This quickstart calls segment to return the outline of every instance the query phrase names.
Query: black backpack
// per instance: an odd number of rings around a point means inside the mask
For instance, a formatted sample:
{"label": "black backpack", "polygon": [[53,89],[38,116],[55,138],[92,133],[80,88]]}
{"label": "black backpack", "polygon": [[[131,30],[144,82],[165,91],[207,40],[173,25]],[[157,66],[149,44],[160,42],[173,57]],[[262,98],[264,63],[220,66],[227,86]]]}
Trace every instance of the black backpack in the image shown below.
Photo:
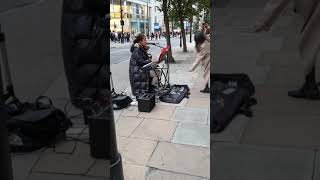
{"label": "black backpack", "polygon": [[119,110],[125,108],[126,108],[131,105],[132,99],[130,97],[125,94],[116,94],[115,91],[112,95],[112,99],[113,107],[114,110]]}
{"label": "black backpack", "polygon": [[250,108],[251,106],[256,104],[258,102],[252,97],[255,92],[255,88],[248,75],[244,74],[211,74],[211,87],[210,94],[211,92],[210,101],[210,133],[217,133],[221,132],[228,126],[235,116],[242,114],[248,117],[252,117],[253,114]]}
{"label": "black backpack", "polygon": [[[5,112],[11,117],[7,120],[6,124],[9,134],[9,141],[11,152],[29,152],[43,148],[50,145],[56,141],[59,136],[64,137],[65,133],[72,125],[71,120],[67,117],[63,111],[54,107],[50,99],[41,95],[34,103],[30,103],[13,102],[4,107]],[[42,99],[47,99],[49,103],[43,103]],[[18,108],[12,109],[12,107],[19,107]],[[15,106],[12,104],[15,103]]]}

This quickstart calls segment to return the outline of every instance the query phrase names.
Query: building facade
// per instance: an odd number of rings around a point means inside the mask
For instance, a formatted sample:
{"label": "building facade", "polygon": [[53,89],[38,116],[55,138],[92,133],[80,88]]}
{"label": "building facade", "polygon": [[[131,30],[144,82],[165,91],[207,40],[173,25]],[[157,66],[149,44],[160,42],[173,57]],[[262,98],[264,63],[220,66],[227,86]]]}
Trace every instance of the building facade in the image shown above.
{"label": "building facade", "polygon": [[[141,32],[146,34],[151,33],[156,31],[160,31],[163,23],[163,17],[162,12],[159,11],[160,3],[155,0],[121,0],[122,7],[123,9],[122,18],[124,22],[123,31],[125,33],[129,32],[132,33],[136,33]],[[111,20],[110,21],[110,31],[118,32],[122,32],[121,21],[120,0],[111,0],[110,9]]]}

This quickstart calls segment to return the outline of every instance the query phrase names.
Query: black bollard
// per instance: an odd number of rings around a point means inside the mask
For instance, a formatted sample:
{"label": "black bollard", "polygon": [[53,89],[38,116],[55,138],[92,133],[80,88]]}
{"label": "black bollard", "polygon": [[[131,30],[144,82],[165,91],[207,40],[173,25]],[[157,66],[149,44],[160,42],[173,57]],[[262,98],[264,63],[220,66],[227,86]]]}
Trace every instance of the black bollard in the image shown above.
{"label": "black bollard", "polygon": [[107,98],[108,100],[103,109],[103,113],[91,113],[88,117],[89,130],[90,140],[90,144],[91,156],[98,159],[103,159],[110,160],[111,165],[110,169],[110,173],[112,180],[124,180],[123,173],[122,164],[122,160],[121,156],[118,151],[117,144],[116,133],[113,110],[111,98],[111,93],[110,96]]}

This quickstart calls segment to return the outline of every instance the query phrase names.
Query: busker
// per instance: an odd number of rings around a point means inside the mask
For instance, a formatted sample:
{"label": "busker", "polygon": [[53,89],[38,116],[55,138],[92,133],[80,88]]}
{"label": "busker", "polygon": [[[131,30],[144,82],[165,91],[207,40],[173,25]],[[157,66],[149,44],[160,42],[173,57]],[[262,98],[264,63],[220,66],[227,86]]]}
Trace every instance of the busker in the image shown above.
{"label": "busker", "polygon": [[149,48],[147,45],[147,37],[143,34],[138,34],[135,40],[134,40],[130,50],[132,54],[131,56],[129,68],[129,76],[132,92],[134,96],[138,96],[144,93],[152,92],[153,85],[157,84],[158,78],[157,79],[157,74],[152,70],[146,71],[142,70],[142,67],[150,62],[157,63],[157,60],[151,60],[147,52]]}
{"label": "busker", "polygon": [[200,92],[205,93],[209,93],[209,89],[210,71],[210,35],[204,35],[206,34],[200,31],[195,34],[194,38],[196,45],[195,44],[196,54],[197,54],[196,59],[193,63],[189,70],[190,72],[194,71],[197,66],[201,63],[204,68],[204,72],[203,76],[204,82],[204,89],[200,90]]}
{"label": "busker", "polygon": [[[315,65],[318,58],[320,58],[319,54],[320,46],[320,0],[295,0],[295,11],[301,15],[302,15],[304,22],[301,33],[300,44],[299,43],[300,58],[306,62],[305,71],[305,81],[301,88],[297,90],[289,91],[288,95],[295,98],[318,99],[320,98],[320,92],[317,86],[315,74]],[[264,31],[268,31],[272,25],[281,14],[284,9],[292,0],[270,0],[266,6],[262,15],[258,19],[255,25],[254,30],[256,32]]]}

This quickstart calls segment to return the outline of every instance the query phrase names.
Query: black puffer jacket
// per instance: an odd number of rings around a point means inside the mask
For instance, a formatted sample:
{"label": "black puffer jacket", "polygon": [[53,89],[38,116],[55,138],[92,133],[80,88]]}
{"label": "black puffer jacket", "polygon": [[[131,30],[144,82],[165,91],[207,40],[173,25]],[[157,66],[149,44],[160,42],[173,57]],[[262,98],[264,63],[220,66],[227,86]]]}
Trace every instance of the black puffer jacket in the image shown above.
{"label": "black puffer jacket", "polygon": [[[106,60],[109,56],[109,51],[105,50],[109,48],[108,42],[109,40],[109,32],[108,34],[109,25],[104,17],[108,13],[109,5],[106,0],[63,0],[63,10],[61,28],[62,50],[66,76],[68,83],[69,92],[72,103],[77,106],[79,98],[83,96],[92,98],[97,95],[97,92],[106,92],[110,87],[109,78],[110,68],[108,64],[106,64]],[[100,68],[103,63],[104,67]]]}
{"label": "black puffer jacket", "polygon": [[130,83],[132,90],[132,92],[134,96],[138,96],[142,93],[148,92],[149,90],[150,71],[144,71],[140,68],[145,65],[151,62],[148,55],[146,51],[137,44],[133,44],[130,50],[132,54],[131,56],[129,70],[129,75]]}

